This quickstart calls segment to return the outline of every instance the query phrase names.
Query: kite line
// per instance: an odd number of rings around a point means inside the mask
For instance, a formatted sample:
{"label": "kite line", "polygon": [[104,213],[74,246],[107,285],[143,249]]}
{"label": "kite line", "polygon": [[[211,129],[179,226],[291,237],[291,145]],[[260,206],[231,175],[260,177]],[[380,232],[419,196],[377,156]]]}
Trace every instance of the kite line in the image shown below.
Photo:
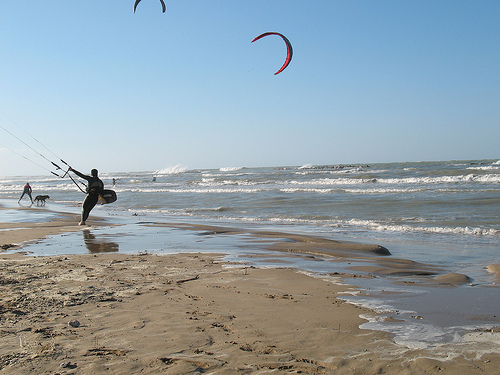
{"label": "kite line", "polygon": [[8,147],[4,145],[0,144],[3,147],[25,159],[42,168],[54,175],[61,178],[65,178],[66,174],[78,188],[82,192],[86,195],[86,192],[80,185],[69,173],[71,167],[68,163],[58,156],[52,151],[16,122],[2,111],[0,109],[0,113],[8,119],[26,134],[54,156],[56,158],[61,162],[69,168],[65,170],[55,162],[51,160],[19,137],[6,128],[0,124],[0,128],[1,128],[6,132],[23,144],[38,155],[53,165],[56,169],[56,171],[64,171],[63,176],[43,166],[35,161]]}

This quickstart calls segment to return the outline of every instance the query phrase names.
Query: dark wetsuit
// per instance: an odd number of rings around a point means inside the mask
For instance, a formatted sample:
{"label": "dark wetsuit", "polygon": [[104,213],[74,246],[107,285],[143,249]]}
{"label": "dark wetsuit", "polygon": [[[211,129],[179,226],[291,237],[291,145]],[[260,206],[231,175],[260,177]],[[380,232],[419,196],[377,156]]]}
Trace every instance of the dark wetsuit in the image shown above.
{"label": "dark wetsuit", "polygon": [[81,173],[73,169],[72,171],[77,175],[83,179],[87,180],[88,184],[87,190],[87,194],[83,202],[82,209],[82,213],[81,222],[85,223],[91,211],[97,203],[100,195],[104,189],[104,183],[96,176],[88,176]]}

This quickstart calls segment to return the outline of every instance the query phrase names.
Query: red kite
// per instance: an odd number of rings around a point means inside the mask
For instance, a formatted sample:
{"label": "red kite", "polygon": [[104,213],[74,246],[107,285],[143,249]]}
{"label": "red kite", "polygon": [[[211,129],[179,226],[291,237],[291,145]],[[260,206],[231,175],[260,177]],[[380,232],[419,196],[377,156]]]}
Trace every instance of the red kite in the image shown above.
{"label": "red kite", "polygon": [[292,58],[293,52],[293,50],[291,44],[287,38],[283,35],[279,33],[275,32],[267,32],[260,35],[253,40],[252,43],[261,38],[270,35],[277,35],[281,37],[282,37],[286,44],[287,48],[287,54],[286,59],[283,65],[282,66],[275,74],[276,75],[283,71],[289,64]]}

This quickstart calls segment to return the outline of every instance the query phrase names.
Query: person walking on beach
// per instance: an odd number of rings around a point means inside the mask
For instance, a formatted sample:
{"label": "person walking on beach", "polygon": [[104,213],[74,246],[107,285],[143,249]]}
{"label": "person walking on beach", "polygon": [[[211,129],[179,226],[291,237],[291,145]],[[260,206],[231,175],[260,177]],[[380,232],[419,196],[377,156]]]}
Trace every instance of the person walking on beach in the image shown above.
{"label": "person walking on beach", "polygon": [[26,194],[28,195],[30,199],[32,204],[33,204],[32,193],[32,189],[28,182],[24,187],[23,192],[21,196],[18,201],[18,204],[24,196]]}
{"label": "person walking on beach", "polygon": [[73,172],[81,178],[85,179],[88,183],[87,190],[87,194],[83,202],[82,207],[81,222],[80,220],[79,225],[85,225],[91,211],[97,203],[100,195],[104,189],[104,184],[98,177],[98,169],[91,169],[91,176],[85,175],[78,171],[70,167],[69,170]]}

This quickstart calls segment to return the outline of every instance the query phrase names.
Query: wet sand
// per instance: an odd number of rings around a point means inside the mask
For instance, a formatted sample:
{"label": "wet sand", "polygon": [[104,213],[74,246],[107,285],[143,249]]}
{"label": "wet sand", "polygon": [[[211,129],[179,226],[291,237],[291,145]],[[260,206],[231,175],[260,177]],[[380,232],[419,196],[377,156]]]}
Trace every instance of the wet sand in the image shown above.
{"label": "wet sand", "polygon": [[[353,288],[329,278],[312,277],[292,269],[264,269],[252,267],[234,267],[221,261],[222,254],[179,254],[169,255],[104,253],[66,256],[37,257],[14,254],[0,254],[0,374],[188,374],[192,373],[241,374],[289,373],[330,374],[495,374],[500,364],[500,339],[497,330],[480,330],[467,334],[460,342],[445,344],[438,350],[413,349],[396,344],[388,333],[359,328],[365,315],[374,315],[373,311],[345,302],[341,297]],[[351,258],[354,267],[370,267],[370,273],[415,273],[434,281],[443,274],[433,267],[382,255],[379,247],[327,241],[313,237],[271,232],[252,232],[256,242],[278,238],[271,246],[285,252],[312,254],[325,252]],[[0,223],[0,245],[15,245],[38,240],[52,234],[83,230],[76,215],[62,214],[52,220],[29,223]],[[174,224],[187,230],[230,235],[236,229]],[[459,275],[448,275],[450,279],[463,281]],[[94,225],[105,225],[105,222],[92,221]]]}

